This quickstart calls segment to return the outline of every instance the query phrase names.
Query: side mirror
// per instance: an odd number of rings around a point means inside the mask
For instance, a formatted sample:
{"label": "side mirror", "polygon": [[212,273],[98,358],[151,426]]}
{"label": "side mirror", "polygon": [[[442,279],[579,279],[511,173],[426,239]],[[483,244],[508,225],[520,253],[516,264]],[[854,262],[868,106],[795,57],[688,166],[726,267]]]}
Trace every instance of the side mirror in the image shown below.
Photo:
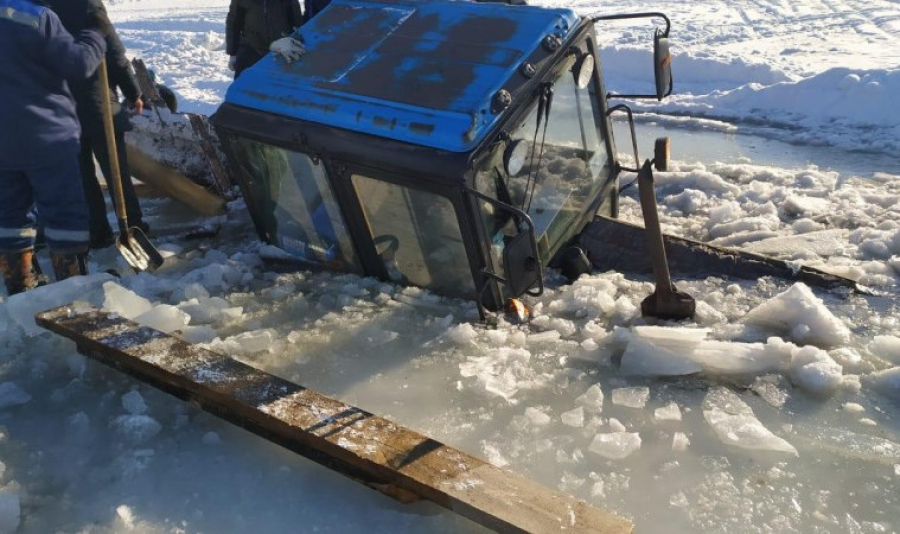
{"label": "side mirror", "polygon": [[659,101],[671,94],[673,86],[671,70],[671,65],[672,57],[670,52],[668,39],[663,32],[657,29],[654,35],[654,70],[656,90],[656,96]]}
{"label": "side mirror", "polygon": [[644,13],[637,13],[613,15],[596,15],[591,17],[592,22],[628,19],[660,17],[665,21],[665,30],[656,29],[654,35],[654,47],[653,54],[654,58],[655,94],[622,94],[608,93],[606,98],[656,98],[660,100],[670,95],[673,90],[673,84],[671,72],[671,56],[668,39],[671,23],[669,19],[663,12],[648,12]]}
{"label": "side mirror", "polygon": [[542,275],[533,237],[529,232],[520,232],[509,241],[504,248],[503,255],[504,268],[509,289],[513,296],[518,296],[527,292],[530,288],[540,283]]}

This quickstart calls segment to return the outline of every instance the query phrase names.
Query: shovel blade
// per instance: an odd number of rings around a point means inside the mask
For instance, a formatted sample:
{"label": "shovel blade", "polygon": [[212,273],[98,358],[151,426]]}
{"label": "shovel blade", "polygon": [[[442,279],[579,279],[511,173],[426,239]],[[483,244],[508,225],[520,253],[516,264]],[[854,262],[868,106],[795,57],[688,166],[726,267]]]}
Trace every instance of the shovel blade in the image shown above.
{"label": "shovel blade", "polygon": [[140,228],[136,227],[130,227],[124,234],[120,234],[116,242],[116,246],[120,253],[126,261],[136,272],[153,271],[163,265],[164,259]]}

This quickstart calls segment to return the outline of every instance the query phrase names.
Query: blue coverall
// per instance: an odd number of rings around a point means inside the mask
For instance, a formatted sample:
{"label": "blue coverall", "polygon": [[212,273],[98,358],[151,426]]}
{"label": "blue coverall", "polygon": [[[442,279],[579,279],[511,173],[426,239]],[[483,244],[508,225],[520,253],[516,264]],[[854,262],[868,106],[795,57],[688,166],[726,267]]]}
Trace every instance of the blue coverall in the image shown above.
{"label": "blue coverall", "polygon": [[80,131],[74,102],[65,79],[89,76],[96,70],[105,53],[105,37],[97,30],[85,30],[75,38],[64,29],[56,15],[49,9],[31,0],[0,0],[0,253],[20,252],[33,247],[36,234],[35,204],[50,250],[62,253],[82,253],[88,249],[88,214],[77,161]]}

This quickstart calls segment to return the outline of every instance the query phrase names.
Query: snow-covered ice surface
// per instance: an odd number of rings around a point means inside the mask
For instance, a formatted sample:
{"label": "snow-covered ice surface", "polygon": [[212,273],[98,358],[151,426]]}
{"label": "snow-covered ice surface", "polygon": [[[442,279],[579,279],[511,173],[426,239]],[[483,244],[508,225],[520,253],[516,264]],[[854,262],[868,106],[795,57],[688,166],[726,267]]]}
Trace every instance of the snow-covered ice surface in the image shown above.
{"label": "snow-covered ice surface", "polygon": [[[637,308],[652,284],[615,273],[597,273],[564,287],[551,272],[547,294],[532,302],[536,318],[527,326],[483,327],[472,304],[351,275],[267,272],[242,202],[232,202],[218,238],[201,244],[156,237],[156,243],[172,257],[155,275],[91,276],[0,302],[0,533],[399,532],[481,532],[482,528],[428,503],[404,506],[77,354],[72,343],[35,328],[29,317],[36,309],[79,299],[158,327],[389,418],[538,481],[630,517],[640,532],[730,532],[875,533],[900,531],[900,290],[900,177],[888,172],[833,172],[814,166],[776,167],[763,160],[678,160],[676,135],[672,171],[657,174],[663,225],[668,232],[770,254],[858,279],[877,292],[875,297],[823,291],[779,280],[725,280],[702,276],[677,283],[698,299],[697,323],[658,324],[641,320]],[[900,9],[895,1],[620,1],[612,8],[592,0],[565,3],[583,12],[665,11],[672,17],[676,95],[660,106],[640,104],[658,121],[730,136],[745,131],[832,147],[889,153],[900,147],[900,108],[892,104],[900,86]],[[226,0],[121,0],[108,7],[130,52],[141,57],[180,95],[183,109],[211,113],[221,100],[230,78],[223,49]],[[649,29],[635,22],[598,26],[610,90],[631,92],[647,81]],[[92,256],[93,272],[126,267],[113,249]],[[170,203],[146,200],[149,223],[161,228]],[[623,217],[639,220],[638,202],[631,190],[622,201]]]}

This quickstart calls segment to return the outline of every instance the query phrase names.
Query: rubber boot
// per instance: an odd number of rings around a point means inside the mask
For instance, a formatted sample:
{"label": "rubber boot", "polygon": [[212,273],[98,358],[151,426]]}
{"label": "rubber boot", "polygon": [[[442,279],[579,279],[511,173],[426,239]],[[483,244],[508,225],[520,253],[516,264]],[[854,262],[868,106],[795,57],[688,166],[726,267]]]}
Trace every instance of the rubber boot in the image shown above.
{"label": "rubber boot", "polygon": [[45,284],[46,280],[40,274],[39,268],[35,268],[37,265],[33,249],[29,249],[21,252],[0,254],[0,271],[2,273],[7,292],[9,296],[23,292]]}
{"label": "rubber boot", "polygon": [[50,255],[56,280],[59,281],[75,276],[87,274],[86,253],[61,253],[51,251]]}

